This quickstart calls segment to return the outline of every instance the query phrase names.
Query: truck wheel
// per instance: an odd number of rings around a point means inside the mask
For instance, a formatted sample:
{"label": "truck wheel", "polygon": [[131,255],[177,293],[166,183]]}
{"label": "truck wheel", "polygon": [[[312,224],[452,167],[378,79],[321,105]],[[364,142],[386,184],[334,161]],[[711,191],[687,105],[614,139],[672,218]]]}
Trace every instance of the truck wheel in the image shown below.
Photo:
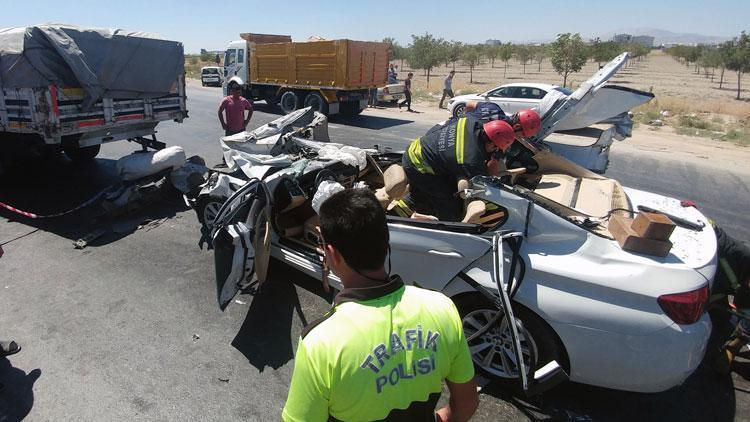
{"label": "truck wheel", "polygon": [[304,104],[305,107],[312,107],[312,110],[327,115],[329,110],[328,109],[328,104],[321,94],[317,92],[310,92],[305,99]]}
{"label": "truck wheel", "polygon": [[360,108],[359,107],[359,102],[345,102],[340,104],[340,113],[344,116],[352,117],[360,114],[365,110]]}
{"label": "truck wheel", "polygon": [[299,108],[299,97],[295,92],[291,91],[287,91],[282,94],[280,101],[280,106],[282,110],[285,114],[291,113]]}
{"label": "truck wheel", "polygon": [[268,107],[276,107],[278,104],[278,98],[274,95],[268,95],[263,97]]}
{"label": "truck wheel", "polygon": [[94,146],[82,147],[63,147],[63,150],[66,156],[71,160],[75,162],[85,162],[93,160],[97,156],[100,151],[101,145],[92,145]]}

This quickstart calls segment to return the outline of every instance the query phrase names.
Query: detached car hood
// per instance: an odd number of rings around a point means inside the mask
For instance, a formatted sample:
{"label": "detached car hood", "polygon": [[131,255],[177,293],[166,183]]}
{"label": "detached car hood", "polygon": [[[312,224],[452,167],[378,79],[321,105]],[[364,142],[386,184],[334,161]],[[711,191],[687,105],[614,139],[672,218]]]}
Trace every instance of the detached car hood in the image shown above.
{"label": "detached car hood", "polygon": [[605,122],[620,126],[617,131],[623,136],[629,136],[632,123],[627,113],[632,108],[646,103],[653,98],[655,94],[628,88],[605,84],[628,61],[628,53],[624,52],[607,64],[571,94],[567,95],[557,90],[552,90],[539,102],[539,113],[542,118],[542,129],[536,137],[536,141],[541,141],[553,132],[584,128],[597,123]]}

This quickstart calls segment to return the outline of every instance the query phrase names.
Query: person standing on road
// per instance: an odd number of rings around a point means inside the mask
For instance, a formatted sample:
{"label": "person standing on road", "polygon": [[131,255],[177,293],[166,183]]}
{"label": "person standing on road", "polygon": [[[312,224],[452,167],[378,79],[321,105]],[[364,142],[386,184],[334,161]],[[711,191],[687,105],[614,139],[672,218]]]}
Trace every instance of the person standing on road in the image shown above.
{"label": "person standing on road", "polygon": [[391,63],[389,67],[388,76],[388,84],[394,84],[398,83],[397,78],[397,73],[395,69],[394,64]]}
{"label": "person standing on road", "polygon": [[[4,358],[14,354],[20,352],[21,348],[19,344],[12,340],[8,341],[0,341],[0,358]],[[0,382],[0,392],[5,388],[2,382]]]}
{"label": "person standing on road", "polygon": [[378,100],[377,96],[378,88],[376,87],[371,87],[369,90],[368,107],[375,108],[376,108],[378,104]]}
{"label": "person standing on road", "polygon": [[407,105],[407,111],[413,111],[411,108],[411,100],[412,90],[411,92],[413,73],[409,72],[406,79],[404,81],[404,90],[405,98],[403,102],[399,103],[399,110],[403,105]]}
{"label": "person standing on road", "polygon": [[[225,136],[229,136],[244,131],[251,118],[253,112],[253,108],[250,102],[245,98],[241,96],[241,87],[236,84],[232,86],[231,95],[225,97],[222,101],[218,110],[218,116],[222,127],[225,131]],[[249,111],[245,119],[245,110]],[[226,113],[226,121],[224,116]]]}
{"label": "person standing on road", "polygon": [[[344,288],[335,298],[333,307],[326,315],[303,330],[298,346],[290,389],[282,415],[284,421],[373,420],[444,421],[448,420],[465,421],[473,415],[478,404],[473,365],[459,315],[452,301],[441,293],[405,285],[400,277],[386,273],[384,262],[389,250],[389,233],[384,210],[372,192],[365,189],[346,189],[333,195],[322,204],[320,211],[321,246],[327,264],[340,278]],[[450,397],[449,404],[435,412],[436,405],[441,395],[443,380],[447,382]]]}
{"label": "person standing on road", "polygon": [[443,109],[443,102],[447,95],[450,99],[454,97],[454,94],[452,90],[452,81],[455,74],[455,70],[451,70],[448,75],[444,79],[444,83],[442,96],[439,103],[439,108]]}

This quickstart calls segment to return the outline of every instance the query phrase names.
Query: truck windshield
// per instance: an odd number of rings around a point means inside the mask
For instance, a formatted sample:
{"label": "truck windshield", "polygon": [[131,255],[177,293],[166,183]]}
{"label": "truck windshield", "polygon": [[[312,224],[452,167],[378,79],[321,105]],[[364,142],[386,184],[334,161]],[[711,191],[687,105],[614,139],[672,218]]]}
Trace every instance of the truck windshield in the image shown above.
{"label": "truck windshield", "polygon": [[235,63],[236,61],[236,50],[234,49],[227,49],[225,55],[225,61],[223,65],[228,66]]}

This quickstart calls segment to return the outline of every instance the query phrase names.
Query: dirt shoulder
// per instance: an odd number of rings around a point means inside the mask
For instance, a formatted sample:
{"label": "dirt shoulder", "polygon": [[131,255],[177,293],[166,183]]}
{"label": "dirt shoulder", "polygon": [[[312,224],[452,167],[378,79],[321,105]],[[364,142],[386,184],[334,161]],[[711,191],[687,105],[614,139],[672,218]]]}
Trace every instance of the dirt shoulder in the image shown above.
{"label": "dirt shoulder", "polygon": [[[674,129],[667,126],[656,128],[644,125],[640,125],[633,130],[633,136],[623,141],[615,141],[612,148],[619,153],[646,155],[660,159],[672,161],[680,161],[719,170],[728,169],[736,173],[750,176],[750,147],[741,146],[731,142],[725,142],[708,138],[683,135],[676,133]],[[450,117],[448,112],[428,102],[415,102],[412,107],[416,112],[409,112],[404,109],[388,108],[369,109],[365,112],[369,115],[405,119],[427,123],[435,123],[445,120]]]}

